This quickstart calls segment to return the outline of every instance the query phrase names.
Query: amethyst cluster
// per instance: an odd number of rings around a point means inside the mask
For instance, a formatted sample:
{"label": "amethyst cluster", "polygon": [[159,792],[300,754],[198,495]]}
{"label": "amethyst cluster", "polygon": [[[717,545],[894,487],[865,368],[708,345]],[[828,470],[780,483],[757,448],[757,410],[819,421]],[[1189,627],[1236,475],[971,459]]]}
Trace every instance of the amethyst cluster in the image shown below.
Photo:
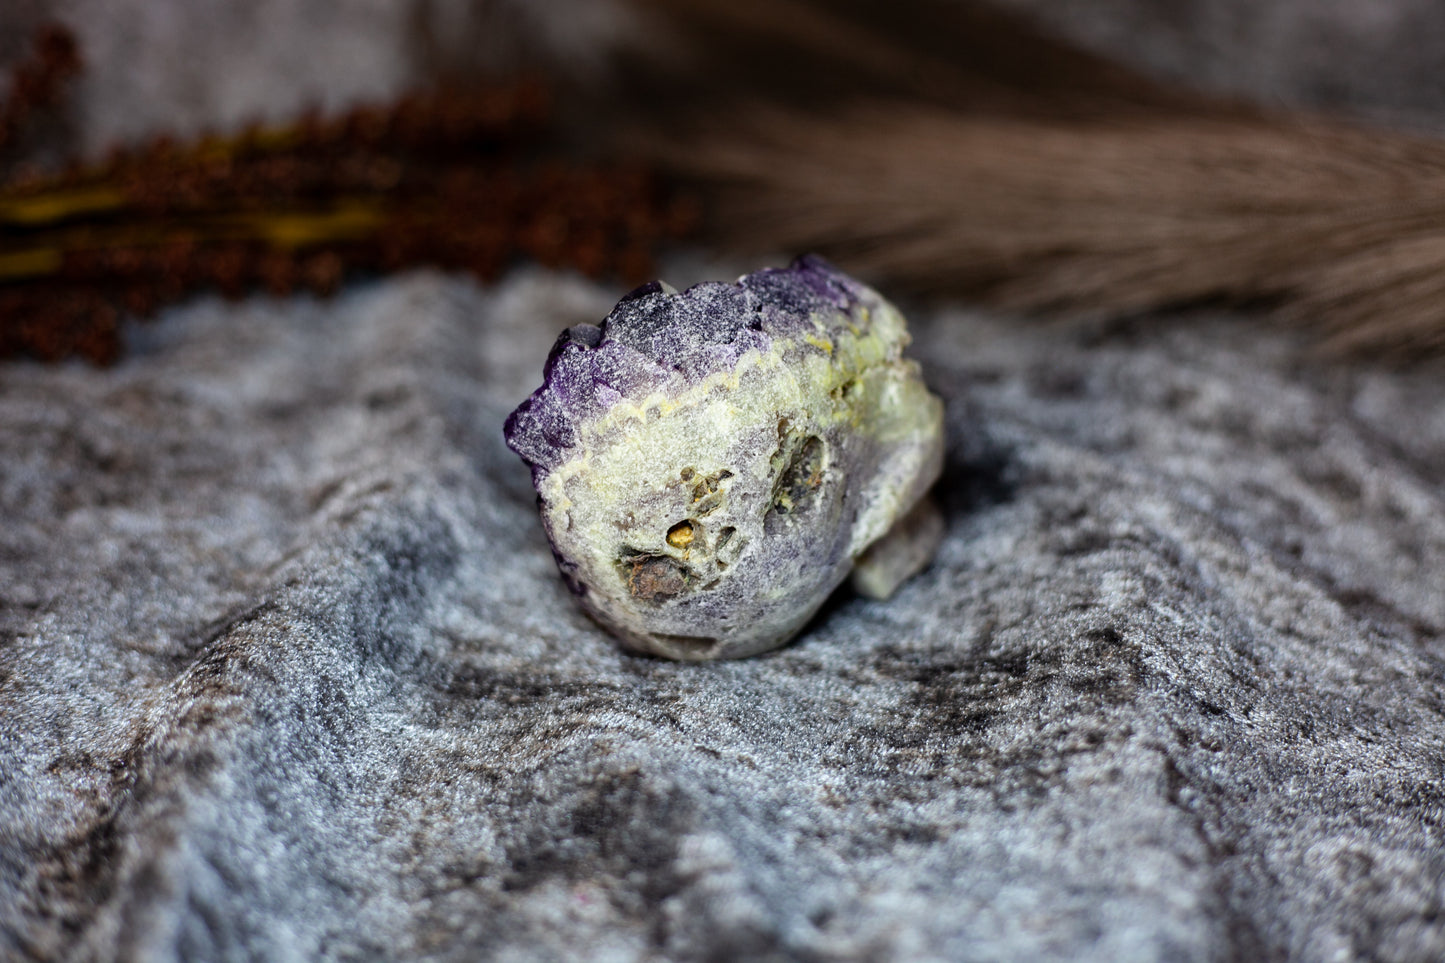
{"label": "amethyst cluster", "polygon": [[901,356],[909,337],[901,314],[878,294],[815,256],[806,256],[784,269],[766,269],[729,283],[702,283],[680,293],[657,281],[628,294],[600,326],[578,325],[562,333],[546,361],[543,385],[508,417],[506,441],[530,465],[542,517],[562,574],[586,611],[632,648],[672,658],[696,660],[745,656],[775,647],[790,639],[850,572],[861,591],[882,597],[929,561],[941,524],[924,496],[939,472],[942,447],[942,405],[924,386],[915,363]]}

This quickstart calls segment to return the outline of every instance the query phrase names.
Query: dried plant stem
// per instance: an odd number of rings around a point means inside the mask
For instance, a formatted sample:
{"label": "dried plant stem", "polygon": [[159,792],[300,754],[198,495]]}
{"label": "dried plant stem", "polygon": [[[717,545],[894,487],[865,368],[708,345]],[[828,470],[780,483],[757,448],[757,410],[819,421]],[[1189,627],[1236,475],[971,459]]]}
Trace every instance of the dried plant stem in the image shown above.
{"label": "dried plant stem", "polygon": [[[885,286],[974,296],[1008,308],[1075,315],[1127,315],[1202,301],[1260,305],[1316,331],[1327,349],[1408,356],[1445,350],[1445,142],[1318,118],[1270,115],[1259,109],[1171,89],[1058,42],[980,0],[910,0],[901,7],[850,0],[786,0],[787,12],[767,0],[630,0],[675,29],[686,55],[655,59],[657,96],[670,98],[669,126],[655,125],[641,136],[672,171],[698,185],[709,200],[715,239],[740,251],[773,253],[816,249]],[[698,118],[691,128],[679,130],[678,117]],[[718,76],[740,93],[719,92]]]}
{"label": "dried plant stem", "polygon": [[12,68],[5,94],[0,100],[0,150],[11,146],[33,115],[54,105],[60,98],[66,82],[80,71],[81,63],[74,35],[64,26],[49,24],[41,28],[35,36],[30,55]]}
{"label": "dried plant stem", "polygon": [[1400,354],[1445,348],[1445,143],[1333,124],[1163,115],[1115,122],[1006,119],[896,106],[826,118],[774,113],[749,128],[670,153],[677,169],[711,187],[720,235],[731,245],[823,250],[846,266],[886,282],[922,290],[971,293],[1013,309],[1123,314],[1200,301],[1273,304],[1290,317],[1320,327],[1328,348]]}

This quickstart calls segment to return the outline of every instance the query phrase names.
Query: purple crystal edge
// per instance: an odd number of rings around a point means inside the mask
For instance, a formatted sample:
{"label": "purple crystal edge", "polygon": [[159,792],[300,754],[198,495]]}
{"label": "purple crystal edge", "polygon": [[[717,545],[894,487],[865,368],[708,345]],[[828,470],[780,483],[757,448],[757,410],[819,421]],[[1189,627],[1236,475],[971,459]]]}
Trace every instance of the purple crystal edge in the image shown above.
{"label": "purple crystal edge", "polygon": [[690,382],[733,366],[748,349],[768,350],[774,337],[791,335],[811,324],[815,315],[845,313],[869,290],[816,254],[804,254],[784,268],[764,268],[732,282],[703,282],[678,293],[668,293],[658,281],[650,282],[623,296],[600,325],[578,325],[561,332],[544,362],[543,383],[507,417],[503,431],[506,442],[531,468],[535,479],[564,460],[564,452],[576,442],[575,422],[600,414],[623,396],[644,394],[678,375]]}

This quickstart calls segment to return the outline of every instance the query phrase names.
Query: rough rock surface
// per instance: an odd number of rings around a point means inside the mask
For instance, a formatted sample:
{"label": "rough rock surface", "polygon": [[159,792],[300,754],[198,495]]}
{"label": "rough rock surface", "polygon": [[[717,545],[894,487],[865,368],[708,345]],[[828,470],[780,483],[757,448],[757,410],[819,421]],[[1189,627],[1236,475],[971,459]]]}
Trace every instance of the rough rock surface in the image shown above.
{"label": "rough rock surface", "polygon": [[939,562],[886,603],[839,597],[794,644],[772,655],[728,664],[678,664],[625,654],[570,603],[537,522],[527,470],[503,444],[500,427],[559,327],[605,313],[611,293],[541,272],[522,272],[492,291],[425,273],[351,290],[335,302],[197,302],[142,330],[132,357],[113,371],[5,365],[0,385],[0,956],[163,959],[388,957],[462,959],[1436,959],[1444,953],[1445,591],[1445,382],[1438,369],[1404,374],[1301,364],[1290,344],[1229,318],[1086,339],[959,314],[920,319],[917,354],[946,403],[951,442],[942,490],[949,523]]}
{"label": "rough rock surface", "polygon": [[[903,351],[910,339],[903,316],[880,295],[814,255],[730,281],[703,282],[680,292],[654,281],[626,295],[599,326],[583,324],[565,329],[546,358],[543,383],[505,421],[504,437],[531,468],[542,521],[562,575],[583,608],[637,652],[694,661],[754,655],[783,645],[805,626],[851,572],[875,573],[893,583],[868,594],[881,599],[930,561],[939,540],[905,526],[940,475],[943,449],[943,409]],[[897,543],[921,556],[894,575],[865,552]]]}

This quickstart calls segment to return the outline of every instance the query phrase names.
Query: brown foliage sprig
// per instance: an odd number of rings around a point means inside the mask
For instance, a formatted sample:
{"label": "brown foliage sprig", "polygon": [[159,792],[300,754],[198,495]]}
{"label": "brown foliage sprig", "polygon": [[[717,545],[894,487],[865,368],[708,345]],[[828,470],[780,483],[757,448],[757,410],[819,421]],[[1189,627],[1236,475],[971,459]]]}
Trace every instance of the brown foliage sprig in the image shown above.
{"label": "brown foliage sprig", "polygon": [[686,201],[668,196],[644,167],[625,164],[585,164],[570,160],[547,139],[548,96],[535,82],[408,96],[389,105],[360,107],[337,118],[309,115],[292,125],[179,144],[163,137],[135,150],[118,150],[102,164],[52,177],[13,183],[0,190],[0,357],[23,354],[51,361],[76,354],[102,364],[119,356],[119,323],[125,314],[142,315],[199,288],[215,288],[232,297],[258,287],[279,295],[299,289],[328,293],[351,271],[389,271],[424,263],[492,278],[518,257],[637,282],[649,276],[655,246],[686,231],[692,217]]}
{"label": "brown foliage sprig", "polygon": [[0,101],[0,151],[12,145],[28,120],[34,115],[54,106],[63,92],[66,82],[80,71],[81,65],[78,45],[72,33],[62,25],[48,24],[39,29],[34,39],[31,54],[12,68],[4,97]]}

